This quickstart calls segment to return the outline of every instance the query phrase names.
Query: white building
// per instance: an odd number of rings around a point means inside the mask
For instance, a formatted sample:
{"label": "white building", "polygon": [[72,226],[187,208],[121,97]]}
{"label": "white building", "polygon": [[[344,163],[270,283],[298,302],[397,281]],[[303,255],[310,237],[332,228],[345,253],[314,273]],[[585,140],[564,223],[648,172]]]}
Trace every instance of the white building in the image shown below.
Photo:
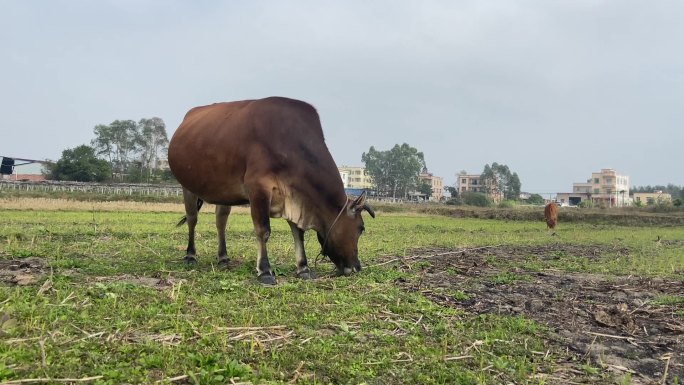
{"label": "white building", "polygon": [[631,201],[629,191],[629,176],[616,174],[618,173],[612,169],[602,169],[601,171],[592,173],[590,178],[585,182],[573,183],[573,189],[572,193],[557,193],[556,200],[561,203],[566,203],[570,205],[578,205],[581,201],[588,200],[595,204],[604,205],[608,207],[621,207],[630,205]]}
{"label": "white building", "polygon": [[370,176],[367,171],[364,167],[356,166],[342,166],[337,168],[345,188],[352,189],[373,189],[374,185]]}

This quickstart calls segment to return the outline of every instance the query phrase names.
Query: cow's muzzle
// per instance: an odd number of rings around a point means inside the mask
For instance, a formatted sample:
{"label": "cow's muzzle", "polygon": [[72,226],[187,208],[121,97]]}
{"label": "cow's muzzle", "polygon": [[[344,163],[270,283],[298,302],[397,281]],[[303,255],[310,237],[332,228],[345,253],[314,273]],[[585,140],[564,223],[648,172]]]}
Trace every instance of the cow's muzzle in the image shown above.
{"label": "cow's muzzle", "polygon": [[340,276],[348,276],[354,273],[359,272],[363,269],[362,268],[360,262],[356,262],[352,267],[344,266],[338,266],[337,271],[337,275]]}

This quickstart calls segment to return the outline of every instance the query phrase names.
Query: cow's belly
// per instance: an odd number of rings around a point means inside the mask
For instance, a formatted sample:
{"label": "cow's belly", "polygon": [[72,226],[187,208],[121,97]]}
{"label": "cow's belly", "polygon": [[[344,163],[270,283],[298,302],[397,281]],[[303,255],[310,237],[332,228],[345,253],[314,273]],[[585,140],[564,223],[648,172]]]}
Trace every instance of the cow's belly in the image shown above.
{"label": "cow's belly", "polygon": [[210,183],[200,178],[189,181],[179,181],[183,186],[203,200],[208,203],[220,205],[239,205],[248,203],[249,199],[245,191],[244,186],[240,181],[222,181],[219,183]]}

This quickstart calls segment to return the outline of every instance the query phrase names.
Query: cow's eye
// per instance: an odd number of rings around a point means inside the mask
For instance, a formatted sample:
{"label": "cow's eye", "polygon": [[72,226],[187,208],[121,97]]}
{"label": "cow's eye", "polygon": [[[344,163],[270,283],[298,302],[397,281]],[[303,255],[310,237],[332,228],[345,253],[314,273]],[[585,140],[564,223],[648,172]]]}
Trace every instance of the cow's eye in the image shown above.
{"label": "cow's eye", "polygon": [[362,234],[365,230],[365,226],[363,225],[362,224],[359,228],[359,233]]}

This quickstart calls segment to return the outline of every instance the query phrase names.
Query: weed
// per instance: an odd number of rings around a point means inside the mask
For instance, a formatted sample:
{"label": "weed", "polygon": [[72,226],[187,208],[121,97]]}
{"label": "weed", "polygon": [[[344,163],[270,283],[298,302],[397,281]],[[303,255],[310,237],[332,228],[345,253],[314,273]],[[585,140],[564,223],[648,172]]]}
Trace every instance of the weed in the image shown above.
{"label": "weed", "polygon": [[655,298],[651,301],[653,305],[660,306],[671,306],[684,305],[684,297],[680,296],[672,296],[662,295],[664,296],[659,296]]}
{"label": "weed", "polygon": [[589,364],[584,364],[580,367],[588,374],[593,375],[597,375],[600,373],[600,369]]}
{"label": "weed", "polygon": [[491,282],[498,285],[504,285],[513,283],[517,281],[525,280],[529,280],[529,276],[521,275],[511,272],[504,272],[497,275],[491,279]]}

